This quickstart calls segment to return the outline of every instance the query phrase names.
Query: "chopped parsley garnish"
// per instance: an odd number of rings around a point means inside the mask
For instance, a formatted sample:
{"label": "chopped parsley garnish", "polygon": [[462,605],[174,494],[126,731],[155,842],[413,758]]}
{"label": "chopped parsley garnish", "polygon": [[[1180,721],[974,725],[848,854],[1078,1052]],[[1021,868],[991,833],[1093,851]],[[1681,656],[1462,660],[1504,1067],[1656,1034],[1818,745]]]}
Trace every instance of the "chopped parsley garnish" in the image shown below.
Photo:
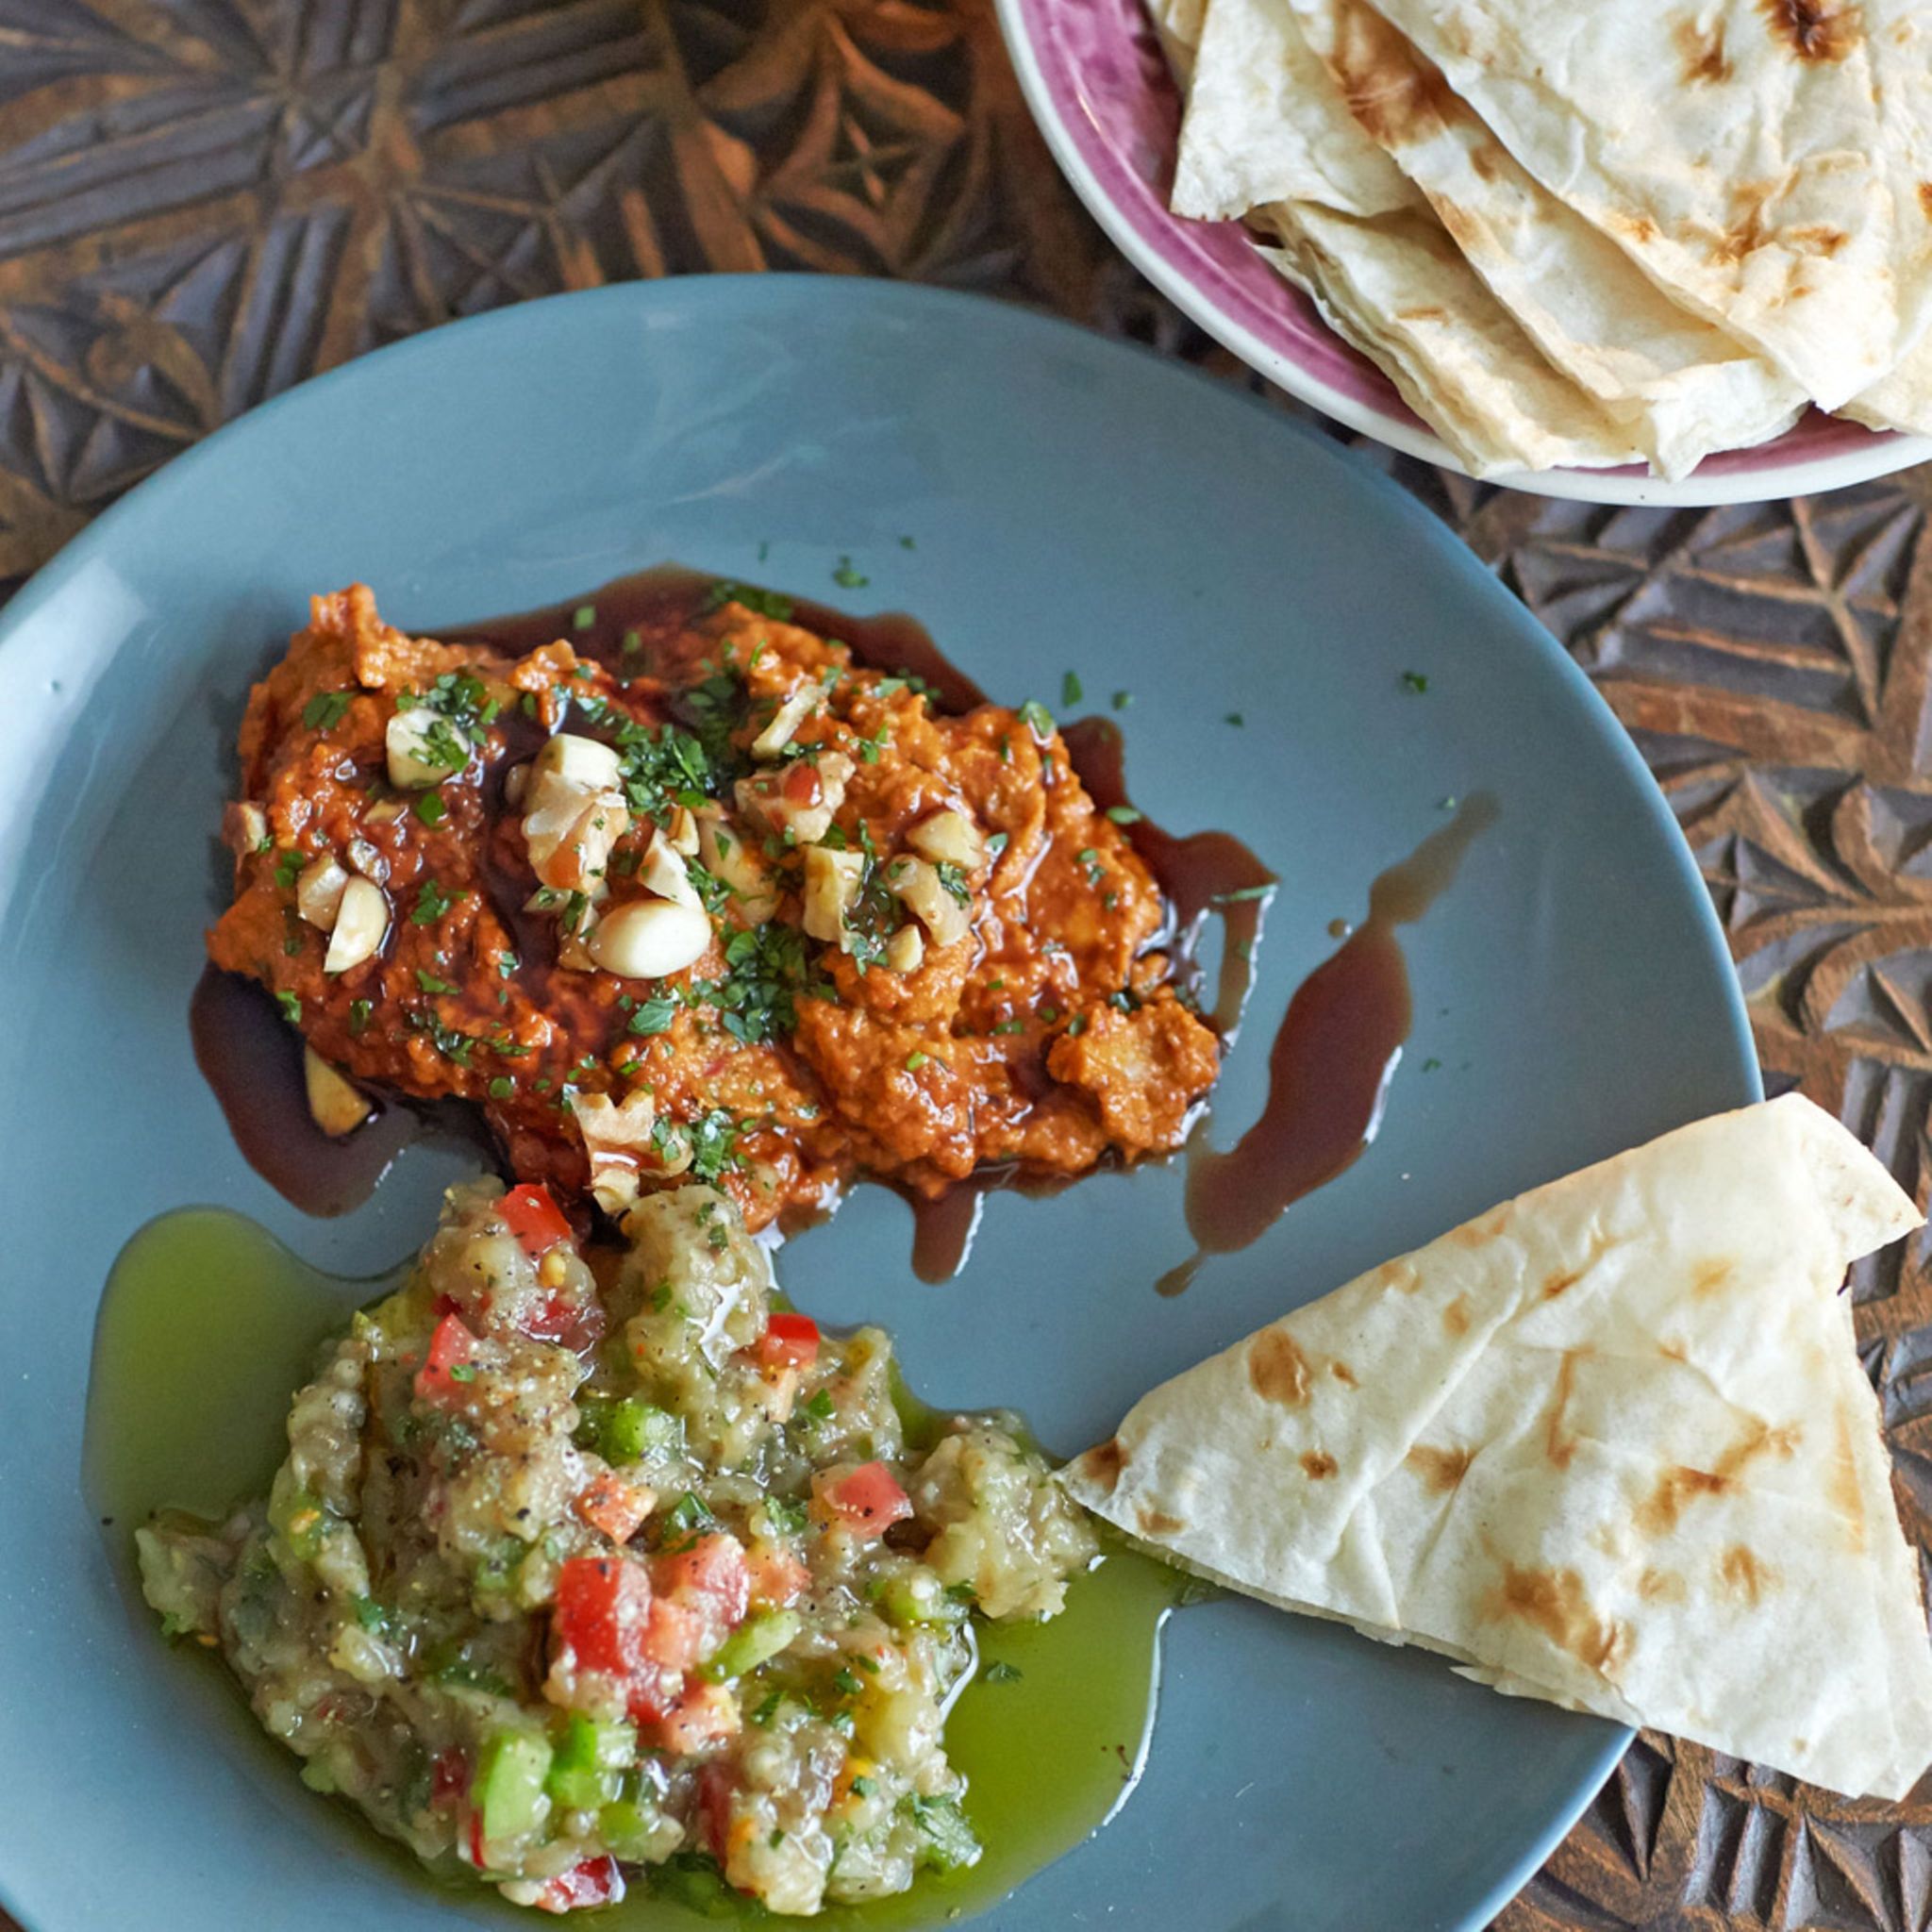
{"label": "chopped parsley garnish", "polygon": [[491,1097],[499,1100],[506,1100],[513,1095],[515,1083],[510,1077],[499,1075],[494,1077],[490,1081],[488,1091]]}
{"label": "chopped parsley garnish", "polygon": [[812,991],[806,942],[801,929],[774,921],[733,933],[725,945],[726,976],[719,980],[693,982],[689,996],[717,1008],[726,1031],[742,1044],[758,1044],[793,1030],[797,1023],[795,998]]}
{"label": "chopped parsley garnish", "polygon": [[1116,711],[1123,710],[1130,707],[1134,701],[1131,690],[1123,689],[1113,691],[1111,701],[1112,707]]}
{"label": "chopped parsley garnish", "polygon": [[348,1011],[348,1026],[351,1037],[358,1037],[366,1031],[373,1013],[373,1003],[367,998],[351,1001]]}
{"label": "chopped parsley garnish", "polygon": [[1002,1658],[991,1663],[984,1674],[984,1681],[990,1684],[1003,1684],[1020,1680],[1024,1674],[1020,1669]]}
{"label": "chopped parsley garnish", "polygon": [[841,557],[838,567],[832,573],[833,581],[841,588],[856,589],[867,587],[871,579],[855,568],[849,557]]}
{"label": "chopped parsley garnish", "polygon": [[1044,706],[1034,700],[1029,700],[1020,708],[1019,715],[1041,742],[1051,738],[1056,728],[1054,718]]}
{"label": "chopped parsley garnish", "polygon": [[691,1172],[702,1179],[715,1182],[727,1168],[741,1165],[741,1158],[737,1150],[737,1141],[746,1123],[724,1109],[715,1109],[688,1124],[684,1130],[691,1146]]}
{"label": "chopped parsley garnish", "polygon": [[946,1586],[943,1593],[949,1601],[969,1606],[976,1605],[978,1599],[975,1586],[970,1581],[962,1581]]}
{"label": "chopped parsley garnish", "polygon": [[829,1420],[835,1412],[835,1405],[828,1391],[820,1389],[801,1406],[801,1412],[812,1421],[822,1422]]}
{"label": "chopped parsley garnish", "polygon": [[278,855],[275,869],[275,876],[277,886],[284,890],[292,890],[299,874],[306,867],[306,855],[297,849],[288,849]]}
{"label": "chopped parsley garnish", "polygon": [[[783,1691],[774,1689],[751,1714],[751,1723],[759,1727],[768,1727],[777,1713],[783,1702]],[[855,1779],[854,1790],[858,1786]]]}
{"label": "chopped parsley garnish", "polygon": [[414,972],[419,990],[428,994],[454,994],[458,990],[455,985],[419,967]]}
{"label": "chopped parsley garnish", "polygon": [[1401,675],[1401,682],[1405,690],[1413,694],[1422,694],[1428,691],[1428,679],[1425,675],[1413,671],[1405,671]]}
{"label": "chopped parsley garnish", "polygon": [[285,1018],[291,1024],[299,1026],[302,1017],[302,1004],[298,995],[289,991],[276,991],[275,999]]}
{"label": "chopped parsley garnish", "polygon": [[440,791],[432,789],[419,793],[413,803],[414,814],[421,823],[432,827],[441,824],[446,815],[446,804]]}
{"label": "chopped parsley garnish", "polygon": [[674,1550],[687,1545],[715,1525],[716,1520],[709,1508],[694,1491],[687,1491],[664,1515],[660,1532],[659,1549]]}
{"label": "chopped parsley garnish", "polygon": [[459,1383],[467,1383],[475,1380],[477,1372],[475,1365],[472,1363],[452,1364],[448,1371],[451,1379]]}
{"label": "chopped parsley garnish", "polygon": [[861,1798],[868,1798],[874,1794],[876,1788],[876,1781],[869,1776],[861,1774],[852,1777],[849,1789],[856,1795]]}
{"label": "chopped parsley garnish", "polygon": [[860,1679],[847,1667],[841,1666],[832,1678],[833,1686],[844,1695],[853,1696],[859,1694],[863,1687]]}
{"label": "chopped parsley garnish", "polygon": [[941,886],[962,906],[971,906],[971,894],[963,869],[958,865],[947,861],[939,861],[935,868]]}
{"label": "chopped parsley garnish", "polygon": [[1243,714],[1238,711],[1231,711],[1225,715],[1224,722],[1231,726],[1238,727],[1243,726],[1245,722]]}
{"label": "chopped parsley garnish", "polygon": [[675,997],[658,995],[645,1000],[638,1005],[628,1021],[626,1030],[632,1036],[650,1037],[665,1033],[673,1024],[679,1003]]}
{"label": "chopped parsley garnish", "polygon": [[909,1073],[916,1073],[927,1064],[930,1057],[922,1051],[915,1050],[908,1055],[905,1063],[906,1070]]}
{"label": "chopped parsley garnish", "polygon": [[1141,822],[1143,816],[1137,808],[1124,805],[1108,808],[1106,813],[1107,819],[1119,825],[1129,825]]}
{"label": "chopped parsley garnish", "polygon": [[1081,680],[1074,671],[1067,671],[1062,678],[1061,700],[1063,707],[1070,708],[1083,701],[1084,691]]}
{"label": "chopped parsley garnish", "polygon": [[576,608],[573,615],[573,628],[579,632],[590,629],[596,622],[596,607],[592,604],[586,604]]}
{"label": "chopped parsley garnish", "polygon": [[444,893],[433,877],[423,882],[410,915],[410,923],[421,927],[436,924],[453,906],[462,894],[452,896]]}
{"label": "chopped parsley garnish", "polygon": [[1421,1071],[1425,1074],[1440,1070],[1442,1064],[1441,1060],[1438,1058],[1430,1057],[1422,1063]]}
{"label": "chopped parsley garnish", "polygon": [[[441,674],[426,690],[420,692],[405,691],[399,698],[399,709],[421,705],[466,730],[486,730],[493,722],[502,706],[491,697],[484,681],[469,670]],[[467,745],[456,762],[460,763],[467,758]],[[428,741],[433,751],[439,742],[432,735]],[[525,699],[534,712],[529,693]]]}
{"label": "chopped parsley garnish", "polygon": [[781,622],[788,622],[793,614],[793,606],[791,600],[780,593],[729,580],[721,579],[711,585],[702,608],[704,613],[713,612],[733,601],[758,614]]}
{"label": "chopped parsley garnish", "polygon": [[308,728],[325,732],[333,728],[342,718],[351,701],[351,693],[340,691],[317,693],[308,700],[302,712],[302,723]]}
{"label": "chopped parsley garnish", "polygon": [[407,1022],[411,1027],[427,1035],[436,1051],[456,1064],[467,1068],[471,1063],[471,1057],[479,1042],[475,1037],[445,1025],[434,1013],[425,1009],[417,1009],[407,1014]]}

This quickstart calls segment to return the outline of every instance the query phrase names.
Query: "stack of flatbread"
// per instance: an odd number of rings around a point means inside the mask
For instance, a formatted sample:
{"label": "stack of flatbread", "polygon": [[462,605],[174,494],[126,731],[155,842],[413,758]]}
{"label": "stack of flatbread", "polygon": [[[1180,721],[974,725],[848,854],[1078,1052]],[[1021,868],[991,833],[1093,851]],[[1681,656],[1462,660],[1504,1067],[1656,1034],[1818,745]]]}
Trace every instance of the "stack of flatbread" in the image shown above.
{"label": "stack of flatbread", "polygon": [[1185,1567],[1288,1608],[1350,1623],[1369,1636],[1441,1651],[1480,1683],[1682,1736],[1852,1794],[1902,1798],[1932,1761],[1932,1661],[1916,1569],[1894,1511],[1877,1403],[1856,1353],[1844,1273],[1849,1262],[1922,1224],[1914,1205],[1839,1122],[1795,1095],[1698,1124],[1523,1196],[1300,1308],[1154,1391],[1060,1478],[1081,1502]]}
{"label": "stack of flatbread", "polygon": [[1172,203],[1177,214],[1246,220],[1271,263],[1309,295],[1328,324],[1373,359],[1472,474],[1637,462],[1676,478],[1714,451],[1749,446],[1783,432],[1809,403],[1876,427],[1932,433],[1932,0],[1148,0],[1188,99]]}

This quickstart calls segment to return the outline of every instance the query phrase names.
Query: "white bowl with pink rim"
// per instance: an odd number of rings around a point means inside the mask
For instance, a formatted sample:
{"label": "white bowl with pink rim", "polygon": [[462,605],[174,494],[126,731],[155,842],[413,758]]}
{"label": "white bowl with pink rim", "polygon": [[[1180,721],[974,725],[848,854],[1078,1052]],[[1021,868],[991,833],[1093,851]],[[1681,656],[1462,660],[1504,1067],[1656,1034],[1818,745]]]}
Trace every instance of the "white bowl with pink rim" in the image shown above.
{"label": "white bowl with pink rim", "polygon": [[[998,17],[1028,106],[1061,170],[1113,242],[1160,291],[1237,356],[1271,381],[1345,425],[1433,464],[1460,471],[1463,466],[1404,403],[1390,380],[1326,326],[1306,296],[1280,278],[1258,255],[1240,223],[1184,220],[1168,209],[1182,103],[1140,0],[996,0]],[[1860,483],[1932,458],[1932,439],[1880,432],[1812,411],[1784,435],[1753,448],[1718,454],[1676,482],[1657,478],[1639,467],[1514,473],[1496,481],[1549,496],[1620,504],[1704,506],[1808,494]]]}

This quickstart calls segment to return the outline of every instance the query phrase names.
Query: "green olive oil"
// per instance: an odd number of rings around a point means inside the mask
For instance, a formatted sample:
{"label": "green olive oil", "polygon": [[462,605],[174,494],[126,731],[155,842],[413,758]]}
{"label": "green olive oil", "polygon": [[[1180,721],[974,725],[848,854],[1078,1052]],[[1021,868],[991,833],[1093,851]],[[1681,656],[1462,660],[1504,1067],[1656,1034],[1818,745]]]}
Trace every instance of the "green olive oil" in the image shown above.
{"label": "green olive oil", "polygon": [[[386,1291],[394,1276],[349,1280],[308,1266],[256,1223],[225,1209],[189,1208],[158,1218],[134,1236],[115,1263],[98,1314],[86,1420],[83,1483],[124,1585],[142,1617],[131,1535],[157,1508],[173,1507],[213,1518],[266,1486],[285,1452],[288,1402],[356,1308]],[[909,1932],[969,1921],[1099,1828],[1124,1803],[1139,1778],[1155,1714],[1160,1627],[1187,1580],[1145,1557],[1114,1544],[1091,1572],[1070,1582],[1066,1610],[1047,1624],[976,1624],[980,1663],[947,1720],[947,1754],[971,1781],[965,1808],[986,1850],[976,1865],[957,1874],[922,1876],[908,1893],[859,1907],[832,1907],[812,1923],[833,1932]],[[684,1873],[658,1886],[636,1874],[625,1903],[597,1913],[596,1924],[656,1932],[715,1919],[775,1918],[707,1875]],[[444,1893],[439,1882],[372,1831],[360,1834],[404,1882]],[[469,1886],[464,1905],[491,1923],[529,1926],[541,1921]],[[232,1699],[239,1730],[256,1731],[240,1691]],[[907,1398],[908,1431],[917,1441],[925,1411]],[[298,1763],[275,1753],[293,1779]]]}

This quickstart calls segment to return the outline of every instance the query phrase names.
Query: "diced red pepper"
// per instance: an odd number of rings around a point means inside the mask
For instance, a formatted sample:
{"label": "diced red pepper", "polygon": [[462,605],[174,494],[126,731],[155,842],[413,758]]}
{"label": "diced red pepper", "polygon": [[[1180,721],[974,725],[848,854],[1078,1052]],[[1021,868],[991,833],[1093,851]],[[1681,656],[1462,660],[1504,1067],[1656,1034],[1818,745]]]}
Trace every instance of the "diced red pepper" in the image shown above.
{"label": "diced red pepper", "polygon": [[569,1348],[580,1355],[588,1355],[602,1341],[606,1328],[606,1316],[601,1303],[594,1300],[581,1302],[560,1293],[553,1293],[519,1317],[517,1324],[522,1332],[533,1339],[553,1342]]}
{"label": "diced red pepper", "polygon": [[471,1774],[467,1756],[459,1746],[449,1746],[438,1754],[433,1764],[430,1801],[431,1808],[440,1810],[449,1808],[460,1800],[469,1789]]}
{"label": "diced red pepper", "polygon": [[535,1256],[572,1237],[572,1226],[543,1184],[526,1182],[510,1190],[498,1204],[498,1209],[509,1229],[528,1253]]}
{"label": "diced red pepper", "polygon": [[575,1498],[574,1507],[577,1515],[615,1543],[628,1542],[648,1515],[656,1497],[648,1488],[627,1482],[608,1470],[596,1475]]}
{"label": "diced red pepper", "polygon": [[828,1481],[816,1476],[813,1481],[815,1498],[823,1510],[855,1534],[866,1538],[877,1537],[893,1524],[910,1517],[913,1512],[909,1497],[883,1463],[875,1460],[858,1466]]}
{"label": "diced red pepper", "polygon": [[548,1881],[534,1902],[538,1908],[555,1914],[618,1902],[625,1896],[625,1883],[616,1859],[608,1855],[585,1861]]}
{"label": "diced red pepper", "polygon": [[689,1549],[658,1557],[656,1563],[656,1585],[660,1595],[675,1594],[706,1600],[697,1607],[728,1628],[742,1621],[749,1604],[749,1576],[743,1549],[735,1537],[721,1531],[698,1539]]}
{"label": "diced red pepper", "polygon": [[444,1314],[434,1329],[423,1365],[414,1377],[414,1391],[419,1398],[435,1401],[454,1396],[470,1375],[457,1374],[473,1362],[478,1341],[456,1314]]}
{"label": "diced red pepper", "polygon": [[553,1630],[559,1644],[569,1649],[579,1666],[621,1676],[630,1676],[644,1659],[642,1644],[652,1605],[651,1581],[642,1565],[621,1557],[577,1557],[568,1559],[558,1571]]}
{"label": "diced red pepper", "polygon": [[818,1355],[821,1338],[819,1327],[812,1319],[805,1315],[780,1311],[772,1314],[765,1331],[756,1345],[757,1359],[767,1368],[804,1368],[812,1365]]}

